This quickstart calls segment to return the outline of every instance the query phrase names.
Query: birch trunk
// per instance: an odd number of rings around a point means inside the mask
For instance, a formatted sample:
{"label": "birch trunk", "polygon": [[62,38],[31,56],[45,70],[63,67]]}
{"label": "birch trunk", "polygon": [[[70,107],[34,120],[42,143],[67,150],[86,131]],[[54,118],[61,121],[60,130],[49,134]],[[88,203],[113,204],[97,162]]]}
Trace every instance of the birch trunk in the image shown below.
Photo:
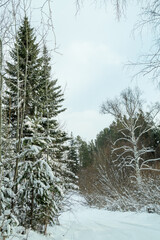
{"label": "birch trunk", "polygon": [[2,65],[3,61],[2,56],[3,56],[2,49],[2,41],[0,38],[0,216],[2,213],[2,202],[1,195],[2,179],[3,172],[2,157],[2,84],[3,80],[2,73]]}
{"label": "birch trunk", "polygon": [[16,182],[17,181],[18,171],[19,158],[18,156],[20,152],[20,143],[21,141],[20,134],[19,130],[20,132],[20,108],[19,104],[20,100],[20,93],[19,76],[19,56],[18,47],[17,49],[17,127],[16,142],[17,142],[16,147],[17,158],[16,159],[15,174],[14,176],[15,190],[14,192],[17,193],[18,189],[18,186]]}
{"label": "birch trunk", "polygon": [[[131,126],[132,141],[134,153],[135,164],[136,178],[138,185],[139,187],[141,184],[142,180],[140,171],[139,160],[139,154],[138,150],[137,143],[135,135],[135,128],[134,130]],[[133,122],[132,125],[133,127]]]}
{"label": "birch trunk", "polygon": [[28,49],[29,51],[28,42],[28,33],[26,30],[26,57],[25,68],[24,83],[24,89],[23,102],[22,115],[21,120],[20,135],[19,137],[20,139],[23,138],[24,124],[24,120],[26,116],[26,99],[27,89],[27,85],[28,69]]}

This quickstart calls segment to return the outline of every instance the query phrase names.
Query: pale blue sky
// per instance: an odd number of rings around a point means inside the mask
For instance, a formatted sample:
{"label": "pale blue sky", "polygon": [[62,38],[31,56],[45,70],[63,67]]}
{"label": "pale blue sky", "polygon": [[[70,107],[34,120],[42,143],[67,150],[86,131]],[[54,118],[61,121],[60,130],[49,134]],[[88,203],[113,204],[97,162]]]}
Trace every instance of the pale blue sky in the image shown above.
{"label": "pale blue sky", "polygon": [[146,78],[141,78],[137,80],[131,81],[131,76],[135,72],[124,70],[124,65],[128,60],[135,61],[141,53],[147,52],[151,44],[151,33],[146,31],[143,35],[143,39],[136,33],[133,37],[132,30],[138,18],[138,7],[132,4],[128,9],[126,17],[123,17],[119,23],[116,19],[114,9],[109,5],[105,8],[104,6],[92,5],[93,1],[85,1],[79,13],[75,15],[76,12],[75,1],[71,0],[54,0],[52,8],[55,31],[57,40],[57,44],[62,55],[54,54],[53,59],[53,69],[54,77],[58,78],[60,84],[65,91],[65,104],[67,111],[59,117],[62,124],[69,133],[72,131],[75,136],[79,135],[86,140],[94,139],[101,130],[109,125],[112,121],[110,117],[99,114],[99,108],[101,104],[105,99],[115,97],[124,89],[130,86],[138,85],[144,94],[144,98],[149,102],[153,102],[159,100],[160,93],[152,82]]}

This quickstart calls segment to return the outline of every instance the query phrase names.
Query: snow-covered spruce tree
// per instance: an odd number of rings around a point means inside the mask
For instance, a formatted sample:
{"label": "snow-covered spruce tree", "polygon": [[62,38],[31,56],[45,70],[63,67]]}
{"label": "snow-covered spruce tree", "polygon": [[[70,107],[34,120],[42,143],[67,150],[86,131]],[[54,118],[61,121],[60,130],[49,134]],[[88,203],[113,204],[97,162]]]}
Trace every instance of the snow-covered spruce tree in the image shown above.
{"label": "snow-covered spruce tree", "polygon": [[23,139],[23,150],[20,155],[20,159],[25,159],[25,161],[21,161],[19,165],[19,170],[22,174],[18,177],[18,181],[20,188],[18,194],[17,204],[18,208],[17,211],[20,215],[20,221],[21,225],[45,232],[46,232],[47,223],[54,222],[54,218],[58,210],[55,199],[55,193],[61,195],[58,185],[59,183],[59,179],[55,177],[54,173],[47,161],[47,156],[45,153],[48,143],[47,139],[45,135],[45,131],[41,117],[35,116],[31,118],[26,116],[24,127],[27,134]]}
{"label": "snow-covered spruce tree", "polygon": [[87,168],[87,167],[92,165],[93,161],[93,155],[92,146],[92,142],[89,144],[87,144],[87,142],[83,140],[82,140],[80,136],[77,136],[76,139],[77,144],[78,148],[78,154],[79,164],[81,168]]}
{"label": "snow-covered spruce tree", "polygon": [[78,148],[77,143],[73,136],[73,134],[71,134],[70,141],[68,156],[69,162],[68,167],[69,165],[69,167],[72,171],[73,172],[76,174],[78,171],[80,166],[79,162],[78,153]]}
{"label": "snow-covered spruce tree", "polygon": [[48,52],[46,45],[44,45],[43,48],[43,53],[41,59],[40,79],[40,80],[41,81],[37,82],[36,89],[37,89],[36,96],[38,96],[36,104],[39,113],[41,111],[43,115],[43,117],[47,117],[47,109],[49,113],[56,117],[58,114],[66,110],[63,106],[62,104],[64,100],[64,96],[62,92],[61,87],[57,85],[57,78],[56,80],[52,80],[51,77],[51,67],[50,63],[51,59]]}
{"label": "snow-covered spruce tree", "polygon": [[[45,152],[47,160],[53,171],[55,176],[59,179],[59,189],[63,196],[67,189],[74,188],[76,187],[72,182],[76,175],[70,170],[69,165],[69,161],[67,157],[68,146],[67,143],[68,139],[66,132],[62,130],[59,123],[56,118],[61,112],[66,111],[62,104],[64,100],[64,96],[62,92],[61,87],[57,85],[57,80],[51,80],[51,75],[50,58],[46,47],[44,44],[42,60],[41,75],[40,87],[39,85],[38,89],[41,89],[40,96],[38,111],[42,118],[43,126],[45,130],[46,141],[48,142]],[[56,203],[60,207],[61,203],[61,199],[60,195],[55,194]]]}
{"label": "snow-covered spruce tree", "polygon": [[[15,183],[18,187],[15,192],[17,201],[14,205],[14,210],[17,215],[21,225],[35,229],[40,229],[46,233],[47,224],[54,221],[64,194],[67,189],[75,186],[70,179],[76,176],[67,168],[68,164],[65,153],[68,148],[66,145],[67,137],[66,133],[60,129],[56,116],[60,113],[65,110],[62,106],[63,96],[60,86],[57,86],[57,80],[51,80],[50,72],[51,68],[49,63],[50,59],[47,52],[47,49],[44,45],[43,55],[40,59],[38,46],[35,42],[36,38],[34,37],[33,30],[30,25],[26,16],[16,38],[15,48],[11,52],[12,63],[7,62],[7,73],[6,82],[7,88],[5,102],[8,122],[12,128],[12,138],[19,136],[18,140],[20,144],[20,148],[15,150],[17,153],[17,160],[15,170]],[[19,111],[19,128],[18,134],[16,133],[18,113]]]}
{"label": "snow-covered spruce tree", "polygon": [[[13,48],[10,53],[11,62],[7,62],[5,82],[7,87],[6,93],[4,101],[5,106],[7,114],[8,123],[12,125],[12,136],[17,138],[17,145],[15,151],[17,155],[15,166],[14,181],[15,183],[18,175],[18,164],[19,160],[18,156],[21,151],[21,139],[25,134],[23,124],[26,116],[33,116],[34,112],[35,104],[34,98],[36,97],[36,83],[39,79],[39,71],[41,60],[39,57],[39,53],[38,44],[36,43],[36,39],[33,28],[31,28],[27,17],[25,17],[20,27],[16,37],[16,41]],[[17,185],[15,185],[15,192],[17,192]]]}
{"label": "snow-covered spruce tree", "polygon": [[[65,157],[65,154],[67,147],[65,143],[67,139],[66,133],[60,129],[59,124],[56,117],[60,112],[64,111],[61,104],[63,95],[59,86],[56,86],[57,81],[50,81],[50,69],[49,60],[46,47],[44,47],[41,70],[41,75],[40,80],[37,84],[37,107],[33,117],[25,117],[25,135],[22,139],[22,151],[19,158],[26,160],[20,164],[19,171],[22,173],[18,180],[21,189],[19,191],[20,195],[19,200],[20,198],[18,213],[21,209],[26,209],[26,212],[23,210],[21,222],[21,224],[34,229],[38,229],[38,226],[45,234],[46,230],[47,224],[55,221],[58,212],[61,206],[61,201],[63,198],[64,194],[68,188],[75,188],[75,184],[72,184],[72,180],[75,176],[68,168],[68,161]],[[39,203],[37,199],[40,199]],[[45,228],[41,227],[45,225]]]}
{"label": "snow-covered spruce tree", "polygon": [[6,239],[6,237],[8,237],[13,233],[15,226],[19,225],[18,224],[18,221],[13,212],[12,209],[13,202],[15,195],[13,191],[13,185],[14,187],[13,178],[13,172],[12,170],[14,166],[15,155],[15,151],[16,139],[12,139],[11,134],[11,129],[6,119],[6,113],[3,108],[2,115],[2,162],[1,167],[2,171],[1,184],[1,206],[0,227],[0,238]]}
{"label": "snow-covered spruce tree", "polygon": [[18,225],[18,222],[12,211],[12,205],[14,197],[13,186],[13,175],[11,170],[13,167],[13,159],[15,156],[14,152],[15,142],[15,138],[13,142],[11,136],[11,129],[9,124],[6,120],[6,112],[2,103],[3,97],[4,97],[3,92],[3,64],[2,59],[3,61],[2,46],[2,41],[0,41],[1,43],[1,47],[0,45],[1,50],[0,59],[1,59],[0,68],[0,80],[0,114],[0,166],[0,238],[7,239],[5,238],[11,235],[13,233],[14,227]]}
{"label": "snow-covered spruce tree", "polygon": [[[17,114],[17,109],[19,106],[21,124],[22,126],[22,122],[26,116],[33,116],[35,107],[35,99],[37,95],[37,81],[39,81],[40,75],[41,58],[39,56],[39,50],[38,45],[36,42],[36,38],[34,33],[34,29],[30,27],[30,24],[27,17],[24,17],[22,24],[19,29],[14,47],[10,52],[11,61],[7,63],[6,72],[7,76],[5,77],[5,81],[7,86],[6,95],[5,100],[6,98],[6,106],[8,106],[7,112],[9,118],[9,114],[11,118],[11,124],[16,126]],[[19,91],[19,99],[17,99],[17,95],[18,89]],[[19,89],[17,87],[18,86],[17,82],[19,76]]]}
{"label": "snow-covered spruce tree", "polygon": [[68,138],[65,132],[61,130],[60,125],[56,118],[59,114],[66,110],[67,109],[63,108],[62,102],[64,101],[64,96],[62,92],[61,87],[57,85],[57,79],[52,81],[51,76],[51,72],[50,59],[46,46],[44,45],[42,58],[40,80],[37,86],[38,91],[37,92],[38,96],[37,97],[37,104],[38,114],[40,114],[41,115],[43,119],[43,123],[46,130],[46,136],[48,136],[52,137],[52,147],[54,144],[54,152],[48,147],[47,151],[53,154],[54,158],[62,159],[61,158],[64,152],[69,148],[64,144],[68,139]]}

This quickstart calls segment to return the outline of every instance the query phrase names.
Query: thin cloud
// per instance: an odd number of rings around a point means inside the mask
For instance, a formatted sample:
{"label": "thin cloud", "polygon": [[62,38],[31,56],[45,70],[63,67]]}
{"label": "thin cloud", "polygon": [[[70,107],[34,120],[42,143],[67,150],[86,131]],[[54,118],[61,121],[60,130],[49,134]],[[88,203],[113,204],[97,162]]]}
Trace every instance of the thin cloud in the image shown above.
{"label": "thin cloud", "polygon": [[68,48],[67,52],[73,57],[74,61],[78,61],[79,63],[87,65],[94,64],[98,65],[99,63],[105,65],[114,65],[121,64],[121,63],[123,60],[123,58],[110,49],[106,44],[90,42],[73,42]]}

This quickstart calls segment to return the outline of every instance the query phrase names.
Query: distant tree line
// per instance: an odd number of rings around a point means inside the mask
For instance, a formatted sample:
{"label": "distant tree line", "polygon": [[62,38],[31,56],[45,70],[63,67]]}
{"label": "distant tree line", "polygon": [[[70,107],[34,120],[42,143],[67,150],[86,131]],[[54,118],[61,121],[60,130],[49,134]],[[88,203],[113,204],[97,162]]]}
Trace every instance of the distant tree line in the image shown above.
{"label": "distant tree line", "polygon": [[[160,182],[160,128],[156,121],[155,117],[158,116],[160,108],[158,103],[154,104],[146,113],[143,109],[143,103],[141,99],[141,94],[139,90],[126,89],[121,93],[120,97],[113,100],[108,100],[102,104],[101,112],[111,114],[116,118],[109,127],[101,131],[97,136],[95,140],[88,143],[83,140],[79,137],[76,138],[78,143],[77,147],[79,163],[79,184],[81,192],[86,196],[90,203],[96,203],[104,205],[110,201],[117,200],[115,209],[121,208],[126,211],[127,208],[131,210],[135,209],[134,203],[127,203],[128,199],[123,199],[130,196],[136,203],[137,208],[141,208],[145,205],[158,203],[160,197],[157,188]],[[153,197],[157,194],[157,200]],[[136,198],[140,195],[139,199]]]}

